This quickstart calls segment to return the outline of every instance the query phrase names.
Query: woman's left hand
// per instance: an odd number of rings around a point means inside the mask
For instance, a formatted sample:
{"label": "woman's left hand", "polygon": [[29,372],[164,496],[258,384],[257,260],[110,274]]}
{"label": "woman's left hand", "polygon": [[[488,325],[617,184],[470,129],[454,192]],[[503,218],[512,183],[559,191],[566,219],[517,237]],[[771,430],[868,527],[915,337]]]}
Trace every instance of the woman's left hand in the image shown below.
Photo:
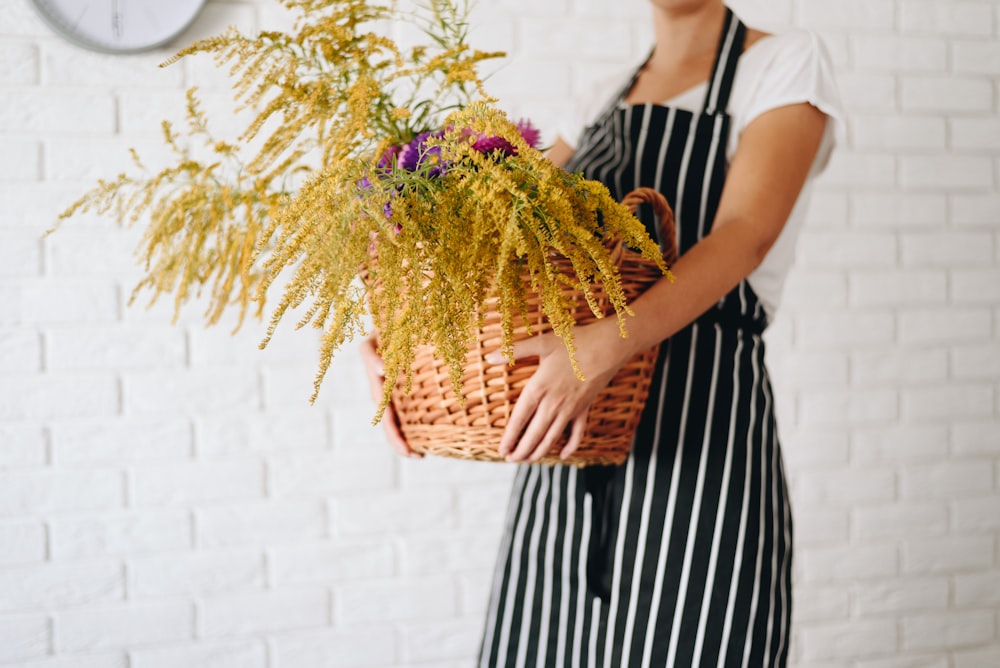
{"label": "woman's left hand", "polygon": [[609,317],[574,329],[577,363],[586,380],[581,380],[574,371],[563,342],[551,332],[515,342],[514,359],[539,356],[538,368],[523,389],[515,405],[499,446],[499,454],[511,462],[535,462],[548,455],[567,428],[571,429],[568,441],[558,455],[565,460],[579,447],[584,435],[590,405],[632,355],[627,339],[621,339],[615,317]]}

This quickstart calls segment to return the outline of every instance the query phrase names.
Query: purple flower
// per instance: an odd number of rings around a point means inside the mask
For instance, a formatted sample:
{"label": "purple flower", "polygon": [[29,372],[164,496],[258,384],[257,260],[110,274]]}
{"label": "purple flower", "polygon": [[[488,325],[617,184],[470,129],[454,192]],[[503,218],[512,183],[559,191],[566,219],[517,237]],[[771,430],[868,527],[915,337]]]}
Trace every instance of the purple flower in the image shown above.
{"label": "purple flower", "polygon": [[517,124],[517,128],[525,142],[533,148],[537,149],[540,147],[541,137],[541,132],[536,128],[532,124],[529,119],[521,119]]}
{"label": "purple flower", "polygon": [[386,202],[383,208],[384,215],[387,219],[391,218],[393,214],[393,210],[391,202]]}
{"label": "purple flower", "polygon": [[372,189],[373,185],[368,177],[364,177],[356,183],[358,188],[363,191],[368,191]]}
{"label": "purple flower", "polygon": [[377,164],[378,169],[387,172],[391,171],[395,163],[404,147],[401,145],[394,145],[386,149],[379,160]]}
{"label": "purple flower", "polygon": [[502,137],[498,136],[481,136],[473,143],[472,148],[477,151],[484,154],[492,154],[499,151],[499,157],[516,156],[518,153],[515,147],[508,141]]}

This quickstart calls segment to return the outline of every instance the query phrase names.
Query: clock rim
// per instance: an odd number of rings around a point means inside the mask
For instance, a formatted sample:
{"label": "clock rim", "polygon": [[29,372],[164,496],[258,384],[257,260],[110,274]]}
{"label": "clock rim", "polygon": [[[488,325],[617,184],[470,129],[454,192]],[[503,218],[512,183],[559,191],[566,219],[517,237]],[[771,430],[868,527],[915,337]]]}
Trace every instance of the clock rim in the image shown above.
{"label": "clock rim", "polygon": [[133,47],[118,48],[89,40],[70,30],[63,24],[59,22],[49,14],[45,0],[28,0],[30,5],[47,26],[62,38],[78,47],[94,52],[113,55],[122,55],[146,53],[165,47],[190,28],[199,16],[207,4],[207,0],[197,0],[197,5],[183,25],[162,39],[155,42]]}

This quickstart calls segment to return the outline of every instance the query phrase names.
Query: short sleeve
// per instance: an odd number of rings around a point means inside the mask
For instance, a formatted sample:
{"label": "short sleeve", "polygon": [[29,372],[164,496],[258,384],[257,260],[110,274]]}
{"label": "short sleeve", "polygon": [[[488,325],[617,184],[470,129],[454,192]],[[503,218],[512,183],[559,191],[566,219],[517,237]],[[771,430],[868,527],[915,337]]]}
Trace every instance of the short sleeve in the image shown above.
{"label": "short sleeve", "polygon": [[556,128],[558,135],[572,147],[576,149],[579,140],[585,128],[594,123],[601,112],[612,102],[612,98],[622,89],[635,69],[635,64],[622,68],[612,74],[601,77],[589,85],[585,94],[576,98],[572,107],[571,112],[566,114]]}
{"label": "short sleeve", "polygon": [[736,120],[739,133],[755,119],[768,111],[792,104],[809,103],[828,116],[827,138],[823,147],[824,155],[819,156],[814,168],[818,172],[824,168],[833,146],[846,140],[846,127],[845,116],[830,57],[821,40],[813,32],[798,30],[778,35],[768,41],[764,62],[753,72],[752,93]]}

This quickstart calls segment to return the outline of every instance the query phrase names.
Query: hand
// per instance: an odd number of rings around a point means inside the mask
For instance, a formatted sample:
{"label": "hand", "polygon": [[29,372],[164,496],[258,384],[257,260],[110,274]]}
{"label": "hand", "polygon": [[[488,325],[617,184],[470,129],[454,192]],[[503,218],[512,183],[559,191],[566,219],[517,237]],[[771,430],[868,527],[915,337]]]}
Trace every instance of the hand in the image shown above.
{"label": "hand", "polygon": [[583,439],[590,405],[632,355],[628,341],[620,337],[616,318],[609,317],[588,325],[575,327],[576,359],[586,380],[581,380],[573,370],[563,342],[551,332],[516,342],[514,346],[514,359],[539,356],[538,368],[526,384],[515,405],[499,446],[499,455],[511,462],[536,462],[548,455],[568,427],[570,431],[569,440],[558,454],[564,460],[576,451]]}
{"label": "hand", "polygon": [[[384,375],[382,359],[377,354],[374,341],[369,338],[361,344],[360,351],[370,386],[371,396],[377,406],[383,400]],[[387,439],[392,447],[402,456],[413,458],[422,458],[423,454],[414,452],[409,446],[401,431],[398,418],[391,402],[386,408],[381,420]]]}

